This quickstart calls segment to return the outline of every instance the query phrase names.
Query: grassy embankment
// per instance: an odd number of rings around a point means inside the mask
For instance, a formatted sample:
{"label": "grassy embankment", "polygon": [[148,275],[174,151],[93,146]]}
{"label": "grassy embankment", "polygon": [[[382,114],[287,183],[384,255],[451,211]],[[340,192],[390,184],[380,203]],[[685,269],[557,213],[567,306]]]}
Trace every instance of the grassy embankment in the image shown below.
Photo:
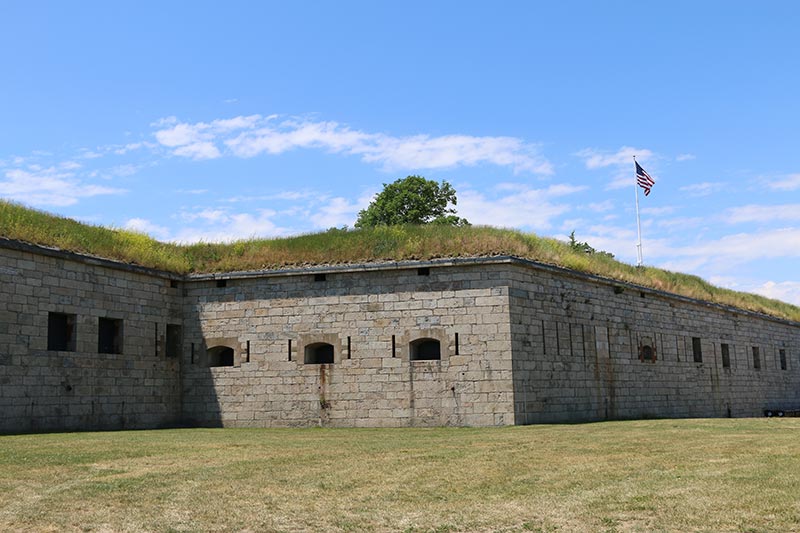
{"label": "grassy embankment", "polygon": [[464,531],[715,531],[800,531],[800,452],[798,419],[722,419],[612,422],[579,425],[510,427],[506,428],[239,430],[206,429],[0,436],[0,531],[384,531],[429,532]]}
{"label": "grassy embankment", "polygon": [[434,258],[512,255],[691,297],[800,321],[800,308],[776,300],[716,287],[698,277],[650,267],[637,268],[598,254],[589,255],[572,250],[566,243],[513,230],[488,227],[459,228],[436,226],[385,227],[366,230],[336,230],[288,238],[247,240],[230,243],[203,243],[187,245],[160,242],[140,233],[90,225],[23,207],[17,204],[0,201],[0,236],[180,273],[240,271],[311,265],[321,265]]}

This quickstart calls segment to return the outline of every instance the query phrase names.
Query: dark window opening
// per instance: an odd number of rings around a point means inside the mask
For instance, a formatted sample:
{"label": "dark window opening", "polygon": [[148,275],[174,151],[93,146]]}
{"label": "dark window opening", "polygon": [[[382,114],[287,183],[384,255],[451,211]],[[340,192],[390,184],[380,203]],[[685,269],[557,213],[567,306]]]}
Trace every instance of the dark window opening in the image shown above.
{"label": "dark window opening", "polygon": [[158,322],[154,323],[154,356],[158,358],[159,352],[159,327]]}
{"label": "dark window opening", "polygon": [[48,314],[48,350],[59,351],[75,351],[76,347],[76,315],[72,314],[56,313],[52,312]]}
{"label": "dark window opening", "polygon": [[455,333],[455,345],[454,347],[455,355],[460,355],[459,344],[459,334],[457,333]]}
{"label": "dark window opening", "polygon": [[652,346],[648,345],[643,345],[640,350],[640,356],[642,361],[646,361],[651,362],[654,360],[654,351]]}
{"label": "dark window opening", "polygon": [[227,287],[227,280],[223,279],[216,281],[216,287],[220,288],[224,288]]}
{"label": "dark window opening", "polygon": [[730,365],[730,360],[729,345],[725,343],[722,343],[721,346],[722,364],[723,368],[730,368],[731,364]]}
{"label": "dark window opening", "polygon": [[696,363],[702,363],[703,359],[702,358],[702,354],[701,339],[696,337],[692,337],[692,345],[694,361]]}
{"label": "dark window opening", "polygon": [[422,338],[411,342],[409,355],[411,361],[420,360],[440,360],[441,358],[440,342],[438,340],[429,338]]}
{"label": "dark window opening", "polygon": [[176,280],[170,280],[170,288],[172,288],[174,289],[179,287],[178,281]]}
{"label": "dark window opening", "polygon": [[208,367],[230,367],[234,366],[234,349],[225,345],[209,348],[207,352],[208,360]]}
{"label": "dark window opening", "polygon": [[761,369],[760,352],[759,347],[752,347],[753,363],[753,368],[757,370]]}
{"label": "dark window opening", "polygon": [[317,282],[322,282],[326,281],[327,277],[326,274],[322,273],[324,274],[315,274],[314,277],[314,281]]}
{"label": "dark window opening", "polygon": [[292,341],[290,338],[288,341],[288,361],[292,361]]}
{"label": "dark window opening", "polygon": [[121,319],[103,318],[99,318],[98,327],[98,352],[109,354],[121,354],[123,343],[123,323]]}
{"label": "dark window opening", "polygon": [[786,353],[785,349],[780,349],[779,352],[780,364],[781,370],[787,370],[787,362]]}
{"label": "dark window opening", "polygon": [[180,325],[171,324],[167,324],[166,329],[166,357],[171,358],[178,357],[181,351],[182,337],[182,329]]}
{"label": "dark window opening", "polygon": [[396,339],[395,335],[392,335],[391,340],[391,351],[393,359],[395,356],[396,358]]}
{"label": "dark window opening", "polygon": [[334,363],[334,349],[333,345],[326,343],[316,343],[305,346],[304,364],[330,364]]}
{"label": "dark window opening", "polygon": [[347,338],[347,359],[351,359],[352,352],[351,349],[352,348],[351,343],[351,338],[349,335]]}
{"label": "dark window opening", "polygon": [[429,276],[430,274],[430,268],[428,267],[421,267],[417,269],[417,275],[420,276]]}

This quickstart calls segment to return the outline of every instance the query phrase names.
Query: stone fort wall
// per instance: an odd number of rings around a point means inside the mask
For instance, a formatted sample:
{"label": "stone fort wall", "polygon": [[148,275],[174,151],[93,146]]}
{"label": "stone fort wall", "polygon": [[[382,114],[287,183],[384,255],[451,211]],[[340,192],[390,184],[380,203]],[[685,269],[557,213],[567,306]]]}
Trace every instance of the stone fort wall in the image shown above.
{"label": "stone fort wall", "polygon": [[[16,432],[93,429],[149,428],[175,424],[180,418],[180,375],[178,357],[166,358],[165,335],[168,324],[179,325],[182,320],[181,296],[170,275],[72,255],[6,241],[0,243],[0,432]],[[104,346],[100,350],[100,322],[105,326]],[[53,328],[64,330],[59,338],[48,338]]]}
{"label": "stone fort wall", "polygon": [[492,258],[410,262],[187,277],[6,241],[0,241],[0,432],[158,427],[178,424],[233,427],[501,425],[649,417],[760,416],[766,408],[800,408],[800,324],[793,323],[514,258]]}

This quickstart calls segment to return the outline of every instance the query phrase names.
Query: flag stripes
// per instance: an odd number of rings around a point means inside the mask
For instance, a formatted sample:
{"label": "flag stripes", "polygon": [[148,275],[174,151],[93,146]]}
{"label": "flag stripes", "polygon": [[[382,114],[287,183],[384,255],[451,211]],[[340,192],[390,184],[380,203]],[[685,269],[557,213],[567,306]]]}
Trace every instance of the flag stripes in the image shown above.
{"label": "flag stripes", "polygon": [[655,183],[654,179],[635,161],[635,172],[637,180],[638,185],[644,190],[644,195],[648,196],[650,192],[652,187]]}

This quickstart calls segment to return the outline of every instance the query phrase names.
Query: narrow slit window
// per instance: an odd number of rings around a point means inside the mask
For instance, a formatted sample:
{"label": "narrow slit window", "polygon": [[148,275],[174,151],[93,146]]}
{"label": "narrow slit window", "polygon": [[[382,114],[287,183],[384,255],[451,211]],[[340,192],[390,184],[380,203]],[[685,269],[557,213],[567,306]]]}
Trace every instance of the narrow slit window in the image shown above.
{"label": "narrow slit window", "polygon": [[393,359],[395,356],[396,358],[396,339],[395,335],[392,335],[391,340],[391,351]]}
{"label": "narrow slit window", "polygon": [[454,337],[455,342],[454,349],[455,355],[459,355],[460,354],[459,345],[459,334],[457,333],[455,333]]}
{"label": "narrow slit window", "polygon": [[721,348],[722,364],[723,368],[731,368],[730,358],[730,354],[729,345],[726,343],[722,343]]}
{"label": "narrow slit window", "polygon": [[98,352],[109,354],[121,354],[123,345],[123,323],[122,319],[104,318],[100,317],[98,323]]}
{"label": "narrow slit window", "polygon": [[780,364],[781,370],[787,370],[787,360],[786,353],[785,349],[779,349],[779,354]]}
{"label": "narrow slit window", "polygon": [[352,348],[351,342],[351,338],[349,335],[347,338],[347,359],[351,359],[351,346]]}
{"label": "narrow slit window", "polygon": [[181,351],[182,339],[182,328],[180,325],[172,324],[167,324],[166,329],[166,358],[174,358],[178,357]]}
{"label": "narrow slit window", "polygon": [[703,363],[702,352],[701,339],[697,337],[692,337],[692,345],[694,361],[696,363]]}
{"label": "narrow slit window", "polygon": [[288,341],[288,361],[292,361],[292,341],[290,338]]}
{"label": "narrow slit window", "polygon": [[72,314],[58,313],[52,312],[48,314],[48,350],[55,351],[75,351],[76,347],[76,315]]}
{"label": "narrow slit window", "polygon": [[754,369],[759,370],[761,369],[760,351],[759,347],[754,346],[752,347],[753,367]]}

